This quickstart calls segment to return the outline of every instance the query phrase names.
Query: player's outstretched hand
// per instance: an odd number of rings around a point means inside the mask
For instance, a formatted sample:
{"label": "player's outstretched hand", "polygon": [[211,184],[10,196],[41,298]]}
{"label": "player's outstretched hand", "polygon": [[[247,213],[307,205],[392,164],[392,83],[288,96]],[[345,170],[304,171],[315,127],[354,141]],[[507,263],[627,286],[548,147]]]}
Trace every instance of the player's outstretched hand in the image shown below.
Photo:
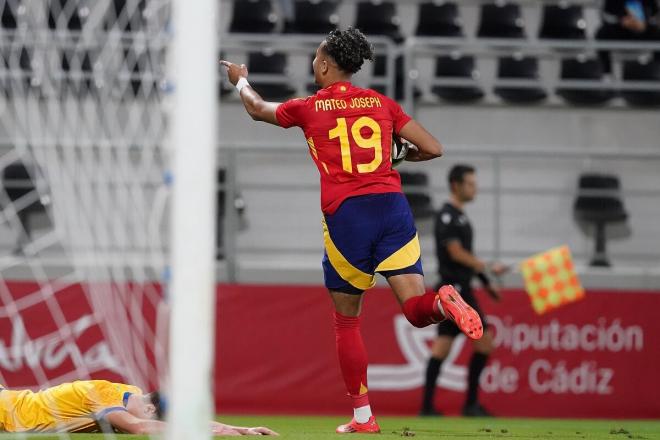
{"label": "player's outstretched hand", "polygon": [[212,428],[212,434],[215,436],[238,436],[242,435],[240,431],[231,426],[219,424],[215,424]]}
{"label": "player's outstretched hand", "polygon": [[227,71],[229,81],[235,86],[241,77],[242,77],[247,79],[248,75],[248,71],[245,64],[238,65],[225,60],[220,60],[221,65],[225,67]]}
{"label": "player's outstretched hand", "polygon": [[268,428],[264,427],[243,427],[228,425],[218,422],[212,421],[211,424],[212,434],[216,436],[228,436],[251,435],[267,435],[278,436],[278,433]]}
{"label": "player's outstretched hand", "polygon": [[280,435],[276,432],[268,428],[264,427],[250,427],[252,428],[248,428],[244,435],[267,435],[278,436]]}

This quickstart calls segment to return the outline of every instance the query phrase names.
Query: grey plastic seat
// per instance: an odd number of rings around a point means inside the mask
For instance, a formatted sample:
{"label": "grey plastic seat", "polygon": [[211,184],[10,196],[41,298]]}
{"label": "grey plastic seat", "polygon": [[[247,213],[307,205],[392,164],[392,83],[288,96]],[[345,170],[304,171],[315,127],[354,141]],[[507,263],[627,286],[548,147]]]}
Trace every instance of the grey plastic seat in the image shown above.
{"label": "grey plastic seat", "polygon": [[[538,60],[533,57],[528,57],[508,56],[499,59],[497,77],[501,79],[521,79],[538,81],[539,77],[539,73]],[[534,88],[507,86],[496,86],[494,92],[505,101],[512,103],[523,104],[529,104],[539,102],[545,99],[547,95],[540,85]]]}

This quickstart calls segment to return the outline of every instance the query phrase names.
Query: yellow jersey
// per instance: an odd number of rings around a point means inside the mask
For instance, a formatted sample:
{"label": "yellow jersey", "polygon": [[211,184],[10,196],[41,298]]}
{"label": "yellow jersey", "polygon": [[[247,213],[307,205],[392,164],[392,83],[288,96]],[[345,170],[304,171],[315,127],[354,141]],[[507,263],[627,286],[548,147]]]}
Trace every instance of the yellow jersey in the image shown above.
{"label": "yellow jersey", "polygon": [[63,384],[35,392],[28,390],[7,390],[0,384],[0,432],[75,432],[95,430],[97,426],[96,422],[109,412],[117,410],[125,410],[125,404],[130,394],[143,394],[139,388],[131,385],[110,382],[102,380],[87,380]]}

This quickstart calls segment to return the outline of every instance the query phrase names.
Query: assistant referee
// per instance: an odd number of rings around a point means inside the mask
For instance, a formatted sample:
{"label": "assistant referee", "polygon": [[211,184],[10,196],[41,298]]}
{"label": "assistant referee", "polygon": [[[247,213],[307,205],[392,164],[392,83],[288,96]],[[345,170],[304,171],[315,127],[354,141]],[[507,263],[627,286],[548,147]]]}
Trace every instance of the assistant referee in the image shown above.
{"label": "assistant referee", "polygon": [[[509,269],[501,263],[488,264],[476,257],[473,252],[473,230],[469,220],[463,210],[465,204],[475,199],[477,188],[475,168],[471,165],[457,164],[449,172],[448,181],[450,189],[450,198],[436,214],[434,230],[439,269],[440,283],[453,285],[467,303],[479,313],[485,329],[482,339],[472,340],[474,352],[469,363],[467,396],[462,412],[464,416],[487,416],[491,415],[478,401],[479,378],[493,349],[493,341],[492,330],[488,329],[485,317],[473,293],[471,282],[474,276],[478,276],[487,292],[496,300],[500,300],[500,293],[497,287],[491,284],[487,273],[500,276]],[[434,405],[436,384],[443,361],[448,354],[455,337],[461,333],[453,322],[446,320],[437,325],[438,335],[431,346],[431,357],[428,362],[422,406],[420,414],[425,416],[440,415]]]}

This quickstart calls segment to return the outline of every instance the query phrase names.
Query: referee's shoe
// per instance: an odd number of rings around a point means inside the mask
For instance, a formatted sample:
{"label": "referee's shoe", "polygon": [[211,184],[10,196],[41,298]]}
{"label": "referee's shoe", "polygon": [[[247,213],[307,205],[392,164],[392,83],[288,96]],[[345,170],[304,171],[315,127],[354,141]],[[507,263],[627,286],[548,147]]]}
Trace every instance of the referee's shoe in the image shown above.
{"label": "referee's shoe", "polygon": [[493,417],[493,414],[486,410],[482,405],[477,402],[469,405],[464,406],[462,410],[462,415],[468,417]]}

